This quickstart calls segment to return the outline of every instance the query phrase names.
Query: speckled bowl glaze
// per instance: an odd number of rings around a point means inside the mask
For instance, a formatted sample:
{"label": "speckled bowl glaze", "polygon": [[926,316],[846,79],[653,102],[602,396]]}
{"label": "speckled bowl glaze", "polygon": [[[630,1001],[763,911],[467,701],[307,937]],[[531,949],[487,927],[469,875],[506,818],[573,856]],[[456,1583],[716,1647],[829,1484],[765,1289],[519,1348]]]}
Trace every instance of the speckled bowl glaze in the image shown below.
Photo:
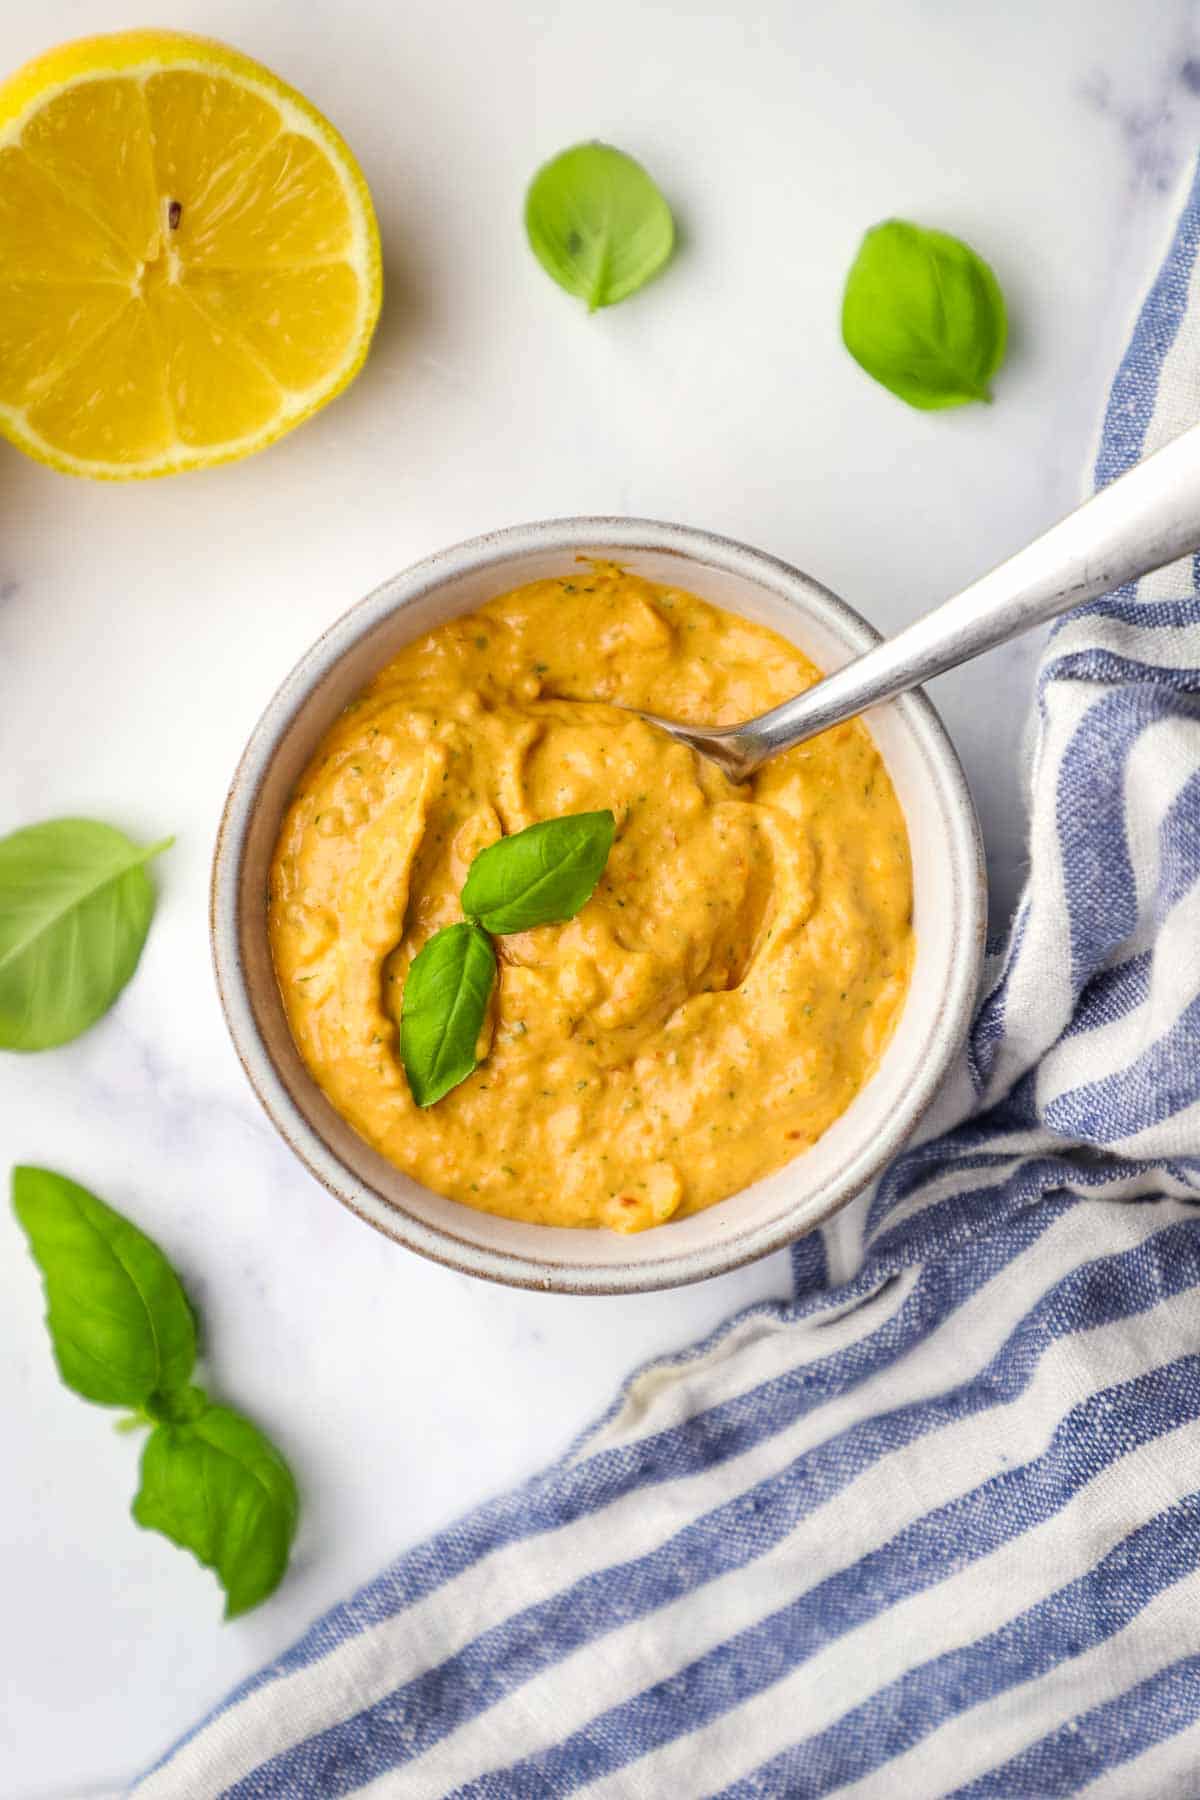
{"label": "speckled bowl glaze", "polygon": [[287,798],[325,731],[376,671],[413,638],[523,583],[570,572],[578,555],[611,559],[652,580],[675,584],[782,634],[825,670],[834,670],[878,640],[863,618],[815,580],[768,555],[700,530],[633,519],[583,517],[514,527],[444,550],[391,579],[333,625],[285,680],[253,733],[233,780],[217,841],[212,884],[212,938],[219,990],[234,1044],[252,1085],[276,1127],[311,1172],[346,1206],[400,1244],[463,1272],[516,1286],[581,1294],[644,1292],[705,1279],[776,1250],[822,1223],[868,1184],[913,1130],[960,1048],[977,988],[986,922],[986,891],[978,823],[960,763],[931,703],[917,692],[876,711],[869,722],[906,814],[913,856],[917,953],[910,994],[879,1069],[818,1144],[778,1172],[697,1215],[636,1235],[543,1227],[479,1213],[427,1190],[385,1161],[334,1111],[307,1072],[292,1041],[275,980],[268,943],[265,898],[270,861]]}

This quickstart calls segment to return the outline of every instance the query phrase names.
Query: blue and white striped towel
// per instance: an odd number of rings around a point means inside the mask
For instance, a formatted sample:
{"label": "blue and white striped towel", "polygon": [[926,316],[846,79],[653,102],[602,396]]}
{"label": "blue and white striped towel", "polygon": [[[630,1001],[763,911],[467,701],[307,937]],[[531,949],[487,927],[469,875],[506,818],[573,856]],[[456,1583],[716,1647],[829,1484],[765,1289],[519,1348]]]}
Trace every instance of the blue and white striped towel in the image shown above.
{"label": "blue and white striped towel", "polygon": [[[686,1800],[699,1796],[996,1796],[1019,1800],[1079,1793],[1111,1800],[1200,1796],[1200,984],[1200,568],[1178,568],[1071,616],[1050,640],[1039,679],[1030,879],[1007,950],[993,964],[957,1088],[945,1097],[936,1135],[904,1154],[857,1208],[859,1270],[834,1286],[819,1235],[797,1246],[795,1302],[752,1310],[691,1353],[637,1375],[613,1411],[555,1468],[408,1554],[236,1693],[143,1781],[140,1800],[374,1795]],[[1096,476],[1107,481],[1200,413],[1199,180],[1113,387]]]}

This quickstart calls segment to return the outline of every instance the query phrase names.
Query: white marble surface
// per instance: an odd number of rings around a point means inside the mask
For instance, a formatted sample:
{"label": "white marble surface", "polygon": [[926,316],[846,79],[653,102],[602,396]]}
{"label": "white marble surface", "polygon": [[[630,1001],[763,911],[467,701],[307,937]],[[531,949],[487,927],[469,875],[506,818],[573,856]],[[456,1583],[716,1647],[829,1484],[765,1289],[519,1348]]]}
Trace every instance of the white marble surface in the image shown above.
{"label": "white marble surface", "polygon": [[[296,1465],[306,1502],[294,1567],[278,1597],[242,1623],[221,1626],[216,1585],[188,1559],[128,1521],[137,1446],[55,1382],[35,1279],[10,1214],[0,1210],[0,1398],[5,1424],[0,1509],[0,1792],[9,1800],[89,1792],[124,1780],[230,1686],[394,1553],[557,1452],[638,1360],[688,1341],[748,1300],[786,1292],[786,1257],[687,1292],[591,1302],[507,1293],[420,1263],[345,1215],[298,1167],[259,1114],[226,1040],[210,976],[205,917],[207,867],[219,805],[242,742],[273,685],[325,624],[397,566],[480,529],[541,515],[606,510],[688,520],[755,542],[811,569],[891,630],[1022,541],[1074,500],[1100,400],[1200,125],[1200,20],[1192,0],[859,0],[839,6],[690,0],[304,0],[156,0],[6,0],[0,8],[0,65],[77,33],[157,20],[221,35],[277,67],[345,128],[379,203],[390,292],[376,347],[354,391],[285,443],[234,469],[126,489],[74,483],[0,453],[0,830],[63,812],[91,813],[179,845],[161,865],[162,905],[140,973],[113,1015],[73,1047],[0,1066],[3,1154],[62,1167],[146,1225],[175,1258],[203,1312],[210,1384],[268,1426]],[[839,349],[839,286],[862,229],[893,211],[962,233],[990,257],[1011,300],[1014,346],[992,408],[919,416],[865,380]],[[596,133],[644,157],[679,210],[685,246],[669,276],[628,305],[591,319],[548,283],[525,250],[518,219],[523,182],[544,155]],[[937,693],[980,800],[999,911],[1019,882],[1022,831],[1018,755],[1031,651],[1023,646],[943,681]]]}

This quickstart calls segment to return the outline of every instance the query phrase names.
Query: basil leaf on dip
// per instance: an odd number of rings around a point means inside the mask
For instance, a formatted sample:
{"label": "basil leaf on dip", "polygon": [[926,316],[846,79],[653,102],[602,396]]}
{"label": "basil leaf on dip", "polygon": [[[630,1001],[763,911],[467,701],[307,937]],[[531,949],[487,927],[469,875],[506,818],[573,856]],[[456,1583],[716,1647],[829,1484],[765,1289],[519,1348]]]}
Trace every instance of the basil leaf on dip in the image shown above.
{"label": "basil leaf on dip", "polygon": [[991,399],[990,384],[1004,357],[1007,333],[1006,309],[1001,289],[991,269],[968,245],[953,236],[892,219],[868,230],[847,279],[842,308],[842,334],[845,347],[870,376],[916,409],[931,410]]}
{"label": "basil leaf on dip", "polygon": [[473,862],[461,897],[464,912],[491,933],[509,934],[571,919],[590,899],[602,875],[614,840],[615,820],[611,809],[545,820],[501,840],[482,851]]}
{"label": "basil leaf on dip", "polygon": [[429,1107],[469,1076],[477,1065],[477,1048],[496,974],[495,952],[486,931],[466,920],[437,932],[423,947],[408,969],[402,998],[400,1048],[410,1090],[418,1106]]}

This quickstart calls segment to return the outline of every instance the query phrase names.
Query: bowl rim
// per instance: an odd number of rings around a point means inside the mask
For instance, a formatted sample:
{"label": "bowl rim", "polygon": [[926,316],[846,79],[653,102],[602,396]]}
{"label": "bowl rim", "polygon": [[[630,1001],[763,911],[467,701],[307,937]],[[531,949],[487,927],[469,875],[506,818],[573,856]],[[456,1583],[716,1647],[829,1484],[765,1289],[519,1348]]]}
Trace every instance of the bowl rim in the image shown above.
{"label": "bowl rim", "polygon": [[580,1294],[625,1294],[660,1290],[708,1279],[769,1255],[817,1229],[870,1184],[914,1131],[960,1051],[976,1001],[986,934],[987,888],[982,836],[968,782],[946,728],[925,692],[916,689],[891,702],[941,782],[958,895],[951,942],[951,969],[917,1074],[889,1119],[827,1185],[825,1204],[799,1221],[783,1216],[683,1253],[626,1265],[567,1263],[489,1247],[417,1217],[380,1193],[347,1165],[293,1098],[259,1028],[241,952],[240,900],[243,858],[254,808],[278,747],[320,683],[355,644],[407,605],[448,583],[539,553],[617,552],[673,555],[756,583],[825,625],[857,654],[880,642],[881,634],[841,597],[782,558],[701,528],[628,516],[582,515],[546,519],[487,532],[428,555],[378,585],[331,624],[295,664],[262,711],[236,767],[218,825],[210,884],[210,940],[219,999],[237,1057],[268,1119],[311,1174],[348,1209],[397,1243],[458,1272],[530,1290]]}

